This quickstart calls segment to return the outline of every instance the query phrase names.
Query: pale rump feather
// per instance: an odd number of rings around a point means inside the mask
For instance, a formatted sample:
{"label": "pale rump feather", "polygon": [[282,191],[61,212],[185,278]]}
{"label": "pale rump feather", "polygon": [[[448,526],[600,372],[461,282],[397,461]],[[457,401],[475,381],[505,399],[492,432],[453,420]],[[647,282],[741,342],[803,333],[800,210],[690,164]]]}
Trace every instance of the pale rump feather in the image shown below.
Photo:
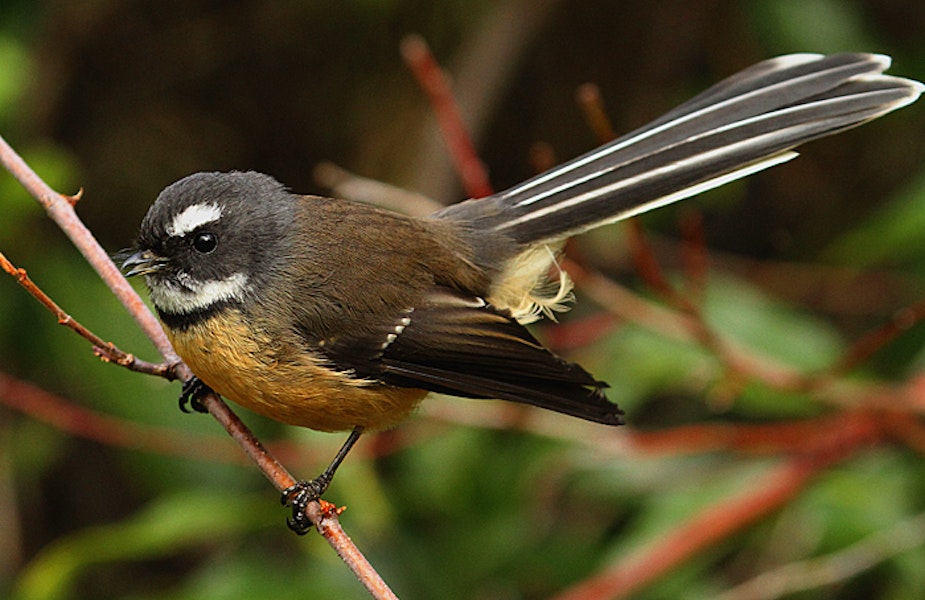
{"label": "pale rump feather", "polygon": [[[567,310],[569,304],[573,299],[573,283],[567,273],[559,266],[557,259],[562,243],[555,245],[544,244],[532,247],[510,260],[503,270],[504,276],[492,285],[488,301],[496,307],[509,310],[514,318],[522,324],[534,322],[545,316],[555,320],[555,313]],[[557,274],[553,279],[549,276],[553,271]]]}

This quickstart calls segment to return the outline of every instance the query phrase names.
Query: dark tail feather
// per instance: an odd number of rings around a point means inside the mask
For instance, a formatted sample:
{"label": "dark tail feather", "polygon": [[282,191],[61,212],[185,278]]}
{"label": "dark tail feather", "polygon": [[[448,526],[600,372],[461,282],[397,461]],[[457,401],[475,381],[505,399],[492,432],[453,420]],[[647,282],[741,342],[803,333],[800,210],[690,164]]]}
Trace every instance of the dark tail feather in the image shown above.
{"label": "dark tail feather", "polygon": [[800,144],[854,127],[916,101],[923,89],[922,83],[880,74],[891,64],[887,56],[867,54],[840,54],[834,55],[794,54],[761,62],[723,81],[646,126],[501,193],[451,206],[434,216],[473,223],[475,229],[501,233],[521,245],[557,239],[675,202],[795,157],[791,149]]}

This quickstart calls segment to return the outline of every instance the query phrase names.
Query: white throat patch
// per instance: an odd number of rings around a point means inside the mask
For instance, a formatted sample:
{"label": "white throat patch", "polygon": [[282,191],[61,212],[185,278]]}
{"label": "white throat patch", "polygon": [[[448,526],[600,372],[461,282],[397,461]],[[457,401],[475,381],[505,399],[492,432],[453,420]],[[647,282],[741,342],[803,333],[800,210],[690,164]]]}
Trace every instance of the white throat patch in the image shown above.
{"label": "white throat patch", "polygon": [[176,216],[166,228],[168,235],[172,237],[182,237],[203,225],[214,222],[219,220],[222,214],[222,209],[219,205],[212,203],[207,204],[198,204],[192,205],[186,208]]}
{"label": "white throat patch", "polygon": [[221,302],[232,300],[243,301],[249,288],[247,276],[240,272],[221,280],[213,280],[201,282],[193,280],[181,273],[177,283],[149,279],[150,296],[157,309],[170,314],[189,314],[206,309]]}

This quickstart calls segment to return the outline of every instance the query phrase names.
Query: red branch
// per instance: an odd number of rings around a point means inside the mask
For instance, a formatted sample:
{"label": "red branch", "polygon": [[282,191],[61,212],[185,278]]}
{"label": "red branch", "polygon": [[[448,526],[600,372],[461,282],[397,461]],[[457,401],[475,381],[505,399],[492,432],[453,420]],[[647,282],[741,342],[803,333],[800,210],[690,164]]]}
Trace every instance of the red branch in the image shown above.
{"label": "red branch", "polygon": [[615,600],[628,597],[698,553],[765,517],[787,503],[803,491],[813,476],[834,464],[849,457],[864,444],[878,440],[879,433],[874,425],[863,428],[853,428],[834,438],[826,438],[809,454],[794,456],[764,475],[760,484],[740,495],[707,507],[659,539],[653,546],[621,559],[618,564],[564,592],[557,600]]}
{"label": "red branch", "polygon": [[643,431],[635,430],[631,432],[631,444],[637,451],[651,455],[660,454],[672,455],[721,451],[755,454],[783,454],[809,450],[820,445],[823,440],[839,439],[851,431],[858,438],[864,438],[888,422],[885,415],[876,411],[858,409],[804,420],[766,424],[694,424],[657,431]]}
{"label": "red branch", "polygon": [[598,86],[592,83],[587,83],[580,86],[576,91],[576,101],[584,116],[586,122],[596,137],[599,143],[603,144],[616,138],[616,134],[603,103],[603,97]]}
{"label": "red branch", "polygon": [[76,405],[33,385],[0,373],[0,402],[33,418],[51,425],[59,430],[104,444],[131,449],[152,451],[167,455],[192,457],[226,463],[243,463],[243,457],[229,445],[218,443],[214,440],[201,439],[174,431],[147,426],[143,427],[131,422],[100,414]]}
{"label": "red branch", "polygon": [[62,309],[30,279],[26,271],[13,265],[4,255],[0,252],[0,267],[9,274],[28,292],[56,317],[59,324],[68,327],[93,345],[95,354],[105,361],[114,363],[134,371],[150,374],[174,380],[174,370],[170,365],[149,363],[119,349],[112,343],[104,340],[85,327]]}
{"label": "red branch", "polygon": [[454,98],[448,78],[434,57],[424,39],[417,35],[409,35],[402,41],[401,52],[407,64],[421,87],[429,97],[432,108],[458,174],[468,195],[473,198],[485,197],[494,193],[485,168],[475,149]]}
{"label": "red branch", "polygon": [[337,517],[344,509],[339,509],[324,500],[312,503],[308,506],[307,513],[318,530],[328,542],[342,560],[348,565],[371,595],[376,599],[397,600],[397,597],[387,584],[359,550],[343,529]]}

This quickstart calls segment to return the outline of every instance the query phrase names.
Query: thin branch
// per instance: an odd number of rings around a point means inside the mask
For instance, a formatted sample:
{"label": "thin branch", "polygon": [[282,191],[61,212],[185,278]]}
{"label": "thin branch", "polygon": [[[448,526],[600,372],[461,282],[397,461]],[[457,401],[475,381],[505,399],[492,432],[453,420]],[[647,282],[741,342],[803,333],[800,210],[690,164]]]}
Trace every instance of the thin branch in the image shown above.
{"label": "thin branch", "polygon": [[342,560],[348,565],[371,595],[376,599],[389,600],[397,600],[397,597],[388,585],[360,551],[342,528],[337,517],[342,511],[329,502],[322,501],[309,504],[307,512],[316,528],[324,537]]}
{"label": "thin branch", "polygon": [[420,35],[410,35],[405,37],[401,44],[402,55],[418,82],[429,98],[450,155],[467,193],[473,198],[488,196],[494,193],[484,165],[475,150],[474,145],[463,122],[458,106],[454,99],[450,84],[446,75],[432,54],[425,40]]}
{"label": "thin branch", "polygon": [[321,162],[314,168],[313,175],[316,182],[330,190],[339,197],[369,204],[411,216],[425,217],[444,207],[441,204],[423,195],[375,180],[359,176],[344,169],[331,162]]}
{"label": "thin branch", "polygon": [[866,439],[889,427],[883,427],[890,423],[884,415],[870,410],[847,410],[815,418],[764,424],[727,424],[709,423],[680,426],[665,430],[651,431],[632,430],[630,439],[633,450],[649,455],[667,454],[672,455],[722,451],[755,454],[786,454],[814,448],[823,440],[846,435],[849,431],[855,438]]}
{"label": "thin branch", "polygon": [[854,544],[827,555],[785,565],[762,574],[731,589],[719,596],[716,600],[772,600],[804,591],[841,583],[898,555],[925,545],[925,513],[920,513],[910,518],[902,520],[891,527],[877,532]]}
{"label": "thin branch", "polygon": [[616,134],[604,105],[600,89],[595,83],[585,83],[576,89],[576,102],[581,110],[586,122],[601,145],[616,138]]}
{"label": "thin branch", "polygon": [[152,341],[167,363],[180,362],[157,320],[112,261],[108,253],[102,248],[76,214],[74,204],[79,196],[65,196],[51,189],[8,144],[0,135],[0,162],[45,209],[49,216],[63,231],[138,323],[144,333]]}
{"label": "thin branch", "polygon": [[[708,328],[703,328],[696,317],[678,309],[669,308],[641,297],[596,271],[565,259],[563,265],[578,287],[601,307],[620,318],[675,340],[700,344],[714,354],[728,371],[727,375],[732,383],[754,380],[778,390],[799,393],[812,393],[814,398],[833,406],[852,407],[863,405],[869,408],[897,408],[896,399],[888,397],[896,392],[893,387],[874,382],[835,377],[824,370],[817,373],[803,373],[792,367],[719,335]],[[898,408],[925,413],[925,405],[908,402]]]}
{"label": "thin branch", "polygon": [[843,355],[839,360],[825,370],[824,373],[830,376],[842,375],[852,370],[869,359],[875,354],[901,335],[925,319],[925,299],[897,311],[890,320],[866,333],[857,339]]}
{"label": "thin branch", "polygon": [[728,340],[714,341],[709,339],[695,317],[688,313],[669,308],[643,298],[595,271],[565,258],[563,265],[577,285],[601,307],[619,317],[670,338],[685,342],[705,343],[712,349],[722,351],[721,358],[727,366],[734,365],[734,369],[766,384],[781,390],[796,390],[805,391],[807,384],[805,376],[797,371],[770,358],[736,346]]}
{"label": "thin branch", "polygon": [[634,217],[627,222],[629,250],[635,271],[646,285],[666,302],[679,308],[684,308],[686,312],[690,312],[689,307],[682,302],[669,282],[651,246],[648,238],[639,219]]}
{"label": "thin branch", "polygon": [[212,439],[203,439],[171,430],[147,426],[143,427],[128,421],[100,414],[65,400],[32,384],[19,380],[0,372],[0,403],[69,434],[112,446],[155,452],[166,455],[192,457],[224,463],[246,464],[239,451],[234,451],[232,446],[220,443]]}
{"label": "thin branch", "polygon": [[[478,15],[477,27],[466,27],[466,34],[455,47],[451,74],[454,91],[453,99],[465,121],[467,136],[478,142],[515,79],[515,70],[536,41],[543,40],[545,28],[555,16],[555,11],[563,4],[563,0],[507,0],[483,4],[486,10],[472,10],[472,16]],[[409,188],[423,191],[433,197],[446,201],[448,192],[460,178],[451,163],[441,152],[448,144],[440,134],[434,119],[424,123],[409,171],[397,179],[410,182]]]}
{"label": "thin branch", "polygon": [[551,144],[540,141],[531,145],[528,152],[528,161],[532,169],[536,173],[540,173],[555,167],[558,161],[555,151]]}
{"label": "thin branch", "polygon": [[682,243],[680,255],[684,274],[684,289],[683,293],[695,306],[702,306],[710,269],[710,253],[706,241],[702,213],[694,209],[689,209],[684,212],[680,221],[680,226]]}
{"label": "thin branch", "polygon": [[804,490],[813,476],[849,456],[863,443],[864,439],[848,439],[847,435],[839,440],[843,445],[826,446],[813,455],[791,458],[762,477],[762,483],[737,497],[713,504],[672,530],[652,546],[620,560],[618,564],[558,595],[558,600],[590,600],[626,598],[705,549],[756,522],[787,503]]}
{"label": "thin branch", "polygon": [[[661,266],[647,234],[638,218],[627,220],[628,238],[631,258],[637,272],[644,283],[667,303],[687,317],[680,322],[697,343],[719,358],[727,369],[722,386],[717,386],[713,397],[726,403],[739,394],[749,378],[754,378],[757,365],[741,352],[735,351],[730,345],[705,319],[701,306],[708,272],[709,257],[700,217],[689,217],[682,222],[682,260],[686,283],[684,291],[670,283]],[[615,138],[616,134],[607,115],[599,88],[593,84],[585,84],[577,90],[576,99],[589,126],[600,142],[605,143]],[[827,382],[832,378],[823,376],[815,377],[795,373],[785,381],[775,377],[776,388],[804,391]]]}
{"label": "thin branch", "polygon": [[104,340],[81,324],[59,306],[30,279],[25,269],[15,267],[0,251],[0,267],[9,274],[29,293],[50,312],[55,316],[59,324],[69,328],[92,344],[96,355],[103,360],[125,367],[130,370],[166,378],[170,380],[175,379],[173,367],[164,363],[156,364],[138,359],[133,355],[122,351],[112,343]]}
{"label": "thin branch", "polygon": [[[0,372],[0,403],[67,433],[103,444],[169,455],[230,464],[249,464],[238,448],[221,443],[226,439],[145,425],[104,414],[76,404],[32,384],[15,378]],[[319,452],[307,453],[304,445],[288,441],[280,441],[269,444],[274,455],[294,461],[321,460]],[[369,452],[365,454],[367,458],[389,453],[389,448],[383,448],[374,453]]]}

